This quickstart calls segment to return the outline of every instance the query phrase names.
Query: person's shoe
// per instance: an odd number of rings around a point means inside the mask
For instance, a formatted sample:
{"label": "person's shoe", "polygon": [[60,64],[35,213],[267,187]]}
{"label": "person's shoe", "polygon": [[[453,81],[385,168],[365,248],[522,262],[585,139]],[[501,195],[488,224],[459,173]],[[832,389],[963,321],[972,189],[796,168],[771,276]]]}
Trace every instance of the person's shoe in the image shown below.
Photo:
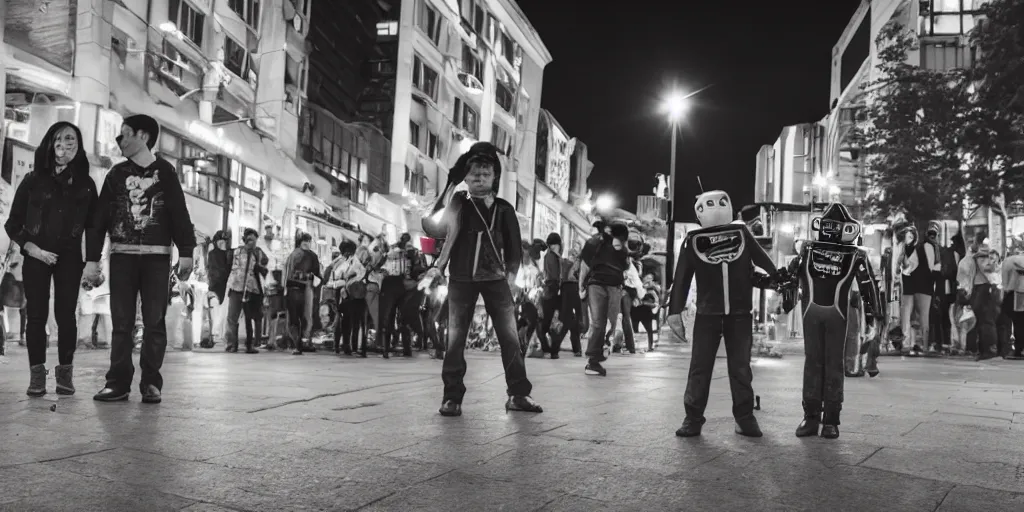
{"label": "person's shoe", "polygon": [[449,417],[454,417],[461,416],[462,414],[461,404],[456,403],[452,400],[448,400],[443,402],[442,406],[440,407],[439,412],[442,416]]}
{"label": "person's shoe", "polygon": [[867,373],[869,376],[869,377],[873,378],[875,377],[879,374],[879,370],[875,369],[873,370],[868,370]]}
{"label": "person's shoe", "polygon": [[606,376],[607,372],[600,363],[591,362],[586,365],[585,370],[585,375],[602,376]]}
{"label": "person's shoe", "polygon": [[855,372],[848,372],[850,371],[845,372],[845,377],[850,378],[856,378],[863,377],[865,374],[864,370],[859,370]]}
{"label": "person's shoe", "polygon": [[41,397],[47,394],[46,385],[46,379],[48,372],[43,364],[39,364],[30,366],[30,383],[26,393],[29,397]]}
{"label": "person's shoe", "polygon": [[73,383],[73,365],[59,365],[54,368],[56,383],[56,393],[59,395],[74,395],[76,390]]}
{"label": "person's shoe", "polygon": [[681,427],[674,433],[678,437],[696,437],[701,435],[702,427],[706,420],[702,418],[699,419],[688,416],[684,419]]}
{"label": "person's shoe", "polygon": [[300,350],[296,350],[291,354],[294,355],[303,355],[303,352]]}
{"label": "person's shoe", "polygon": [[126,401],[129,397],[129,391],[121,391],[110,387],[106,387],[93,396],[94,400],[105,402]]}
{"label": "person's shoe", "polygon": [[747,437],[758,438],[764,436],[755,417],[752,415],[741,420],[736,420],[735,432],[740,435]]}
{"label": "person's shoe", "polygon": [[575,352],[574,355],[574,357],[582,357],[583,355],[583,353],[581,352]]}
{"label": "person's shoe", "polygon": [[161,403],[162,399],[161,392],[156,386],[152,385],[146,385],[142,387],[142,402],[148,404],[157,404]]}
{"label": "person's shoe", "polygon": [[537,413],[542,413],[543,411],[541,406],[529,396],[510,396],[505,404],[506,412],[515,411]]}
{"label": "person's shoe", "polygon": [[552,354],[551,352],[550,358],[554,360],[557,359],[561,358],[560,357],[559,353],[555,352],[553,352]]}
{"label": "person's shoe", "polygon": [[238,346],[236,345],[227,345],[225,348],[225,352],[232,353],[237,353],[238,351]]}
{"label": "person's shoe", "polygon": [[837,425],[823,425],[820,433],[820,437],[827,439],[837,439],[839,436],[839,430]]}
{"label": "person's shoe", "polygon": [[832,402],[834,403],[826,403],[823,410],[822,425],[820,436],[826,439],[835,439],[839,437],[839,431],[838,426],[840,423],[841,404]]}
{"label": "person's shoe", "polygon": [[245,353],[248,354],[257,354],[261,352],[259,350],[251,346],[246,348]]}
{"label": "person's shoe", "polygon": [[820,403],[810,404],[803,402],[804,414],[804,418],[796,430],[796,437],[808,437],[818,435],[821,422],[821,410]]}

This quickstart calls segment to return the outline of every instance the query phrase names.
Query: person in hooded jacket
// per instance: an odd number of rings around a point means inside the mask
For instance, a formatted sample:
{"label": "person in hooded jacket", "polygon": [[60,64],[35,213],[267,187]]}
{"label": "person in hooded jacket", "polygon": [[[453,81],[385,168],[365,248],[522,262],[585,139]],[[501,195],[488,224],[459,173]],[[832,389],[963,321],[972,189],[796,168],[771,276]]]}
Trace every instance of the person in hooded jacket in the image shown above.
{"label": "person in hooded jacket", "polygon": [[228,280],[231,268],[230,250],[231,236],[227,230],[220,230],[215,233],[212,240],[213,246],[207,255],[206,264],[209,292],[216,297],[216,302],[211,304],[211,335],[214,341],[218,338],[223,338],[225,334],[225,320],[227,316],[227,303],[226,299]]}
{"label": "person in hooded jacket", "polygon": [[[459,158],[449,175],[449,181],[434,212],[440,212],[445,200],[451,198],[438,221],[433,214],[423,221],[424,233],[436,239],[446,239],[431,274],[436,275],[448,268],[449,337],[442,370],[444,392],[439,413],[444,416],[460,416],[462,403],[466,390],[464,380],[467,369],[464,353],[477,299],[482,296],[487,313],[491,319],[500,346],[507,387],[506,411],[542,412],[542,408],[530,397],[532,386],[527,376],[524,357],[518,339],[512,291],[522,259],[522,242],[516,210],[510,203],[497,197],[501,175],[501,165],[496,147],[490,143],[478,142]],[[455,186],[464,180],[469,192],[454,193]]]}
{"label": "person in hooded jacket", "polygon": [[46,327],[49,317],[52,283],[54,315],[58,328],[58,365],[55,369],[56,393],[64,395],[74,395],[73,374],[73,359],[77,343],[77,299],[85,265],[83,255],[83,234],[91,221],[98,197],[96,184],[89,174],[89,166],[79,129],[71,123],[57,122],[48,129],[35,153],[34,170],[24,177],[14,196],[5,229],[12,242],[18,244],[24,254],[23,275],[27,305],[26,340],[30,369],[30,382],[27,395],[34,397],[46,395],[46,356],[47,340]]}

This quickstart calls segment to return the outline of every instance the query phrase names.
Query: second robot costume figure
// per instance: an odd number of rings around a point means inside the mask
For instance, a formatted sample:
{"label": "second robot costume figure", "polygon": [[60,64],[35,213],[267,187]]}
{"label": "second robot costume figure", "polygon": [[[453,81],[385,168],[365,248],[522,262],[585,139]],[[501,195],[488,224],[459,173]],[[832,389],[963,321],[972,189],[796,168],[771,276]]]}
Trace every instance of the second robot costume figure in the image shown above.
{"label": "second robot costume figure", "polygon": [[687,234],[679,255],[670,302],[670,315],[680,314],[684,307],[692,280],[696,276],[696,312],[692,336],[692,354],[684,400],[686,418],[675,434],[682,437],[699,436],[705,420],[704,413],[708,401],[713,369],[720,342],[724,338],[727,355],[727,365],[737,434],[759,438],[762,434],[754,415],[755,397],[752,385],[751,357],[753,320],[752,315],[752,292],[756,280],[754,265],[774,276],[778,270],[744,223],[732,223],[733,209],[729,195],[722,191],[711,191],[698,196],[695,206],[696,215],[702,227]]}
{"label": "second robot costume figure", "polygon": [[789,272],[800,288],[805,350],[805,362],[803,384],[803,402],[804,418],[795,432],[798,437],[816,436],[820,433],[821,437],[832,439],[838,438],[844,386],[844,358],[851,286],[857,281],[868,323],[873,329],[875,320],[882,318],[878,289],[866,252],[856,245],[861,233],[860,225],[843,204],[833,203],[826,208],[821,217],[812,221],[812,230],[817,231],[817,240],[805,242],[797,258],[790,263]]}

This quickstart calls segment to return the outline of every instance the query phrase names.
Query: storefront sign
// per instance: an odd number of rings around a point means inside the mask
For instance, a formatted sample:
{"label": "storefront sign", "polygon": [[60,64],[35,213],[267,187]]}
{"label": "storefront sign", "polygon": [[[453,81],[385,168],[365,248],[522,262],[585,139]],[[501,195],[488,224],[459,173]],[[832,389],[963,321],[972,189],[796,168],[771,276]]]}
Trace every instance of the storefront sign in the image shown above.
{"label": "storefront sign", "polygon": [[96,144],[95,152],[97,156],[106,157],[113,159],[121,157],[121,152],[116,140],[120,133],[120,129],[123,122],[122,116],[115,111],[103,108],[98,109],[96,136],[95,138]]}
{"label": "storefront sign", "polygon": [[193,120],[188,123],[188,130],[191,135],[201,141],[211,145],[224,155],[231,156],[238,156],[240,153],[240,148],[225,137],[225,133],[223,128],[209,126],[201,121]]}
{"label": "storefront sign", "polygon": [[572,141],[568,141],[561,137],[561,134],[552,129],[552,139],[548,154],[548,161],[546,182],[558,195],[563,200],[567,202],[568,198],[570,175],[570,158],[575,139]]}
{"label": "storefront sign", "polygon": [[555,211],[538,202],[535,206],[534,233],[534,238],[545,239],[549,233],[560,233],[560,217]]}

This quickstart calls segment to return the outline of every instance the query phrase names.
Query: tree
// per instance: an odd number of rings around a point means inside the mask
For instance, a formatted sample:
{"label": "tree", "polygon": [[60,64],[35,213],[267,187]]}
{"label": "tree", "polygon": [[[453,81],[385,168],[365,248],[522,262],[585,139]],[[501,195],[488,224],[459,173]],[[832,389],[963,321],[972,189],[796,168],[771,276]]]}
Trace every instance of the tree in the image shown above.
{"label": "tree", "polygon": [[[975,86],[973,118],[966,147],[972,156],[972,166],[988,172],[978,172],[979,177],[984,176],[986,183],[978,192],[984,193],[995,186],[1005,193],[1008,202],[1024,200],[1024,0],[992,0],[981,7],[982,20],[971,35],[971,44],[976,50],[977,57],[970,71],[970,77]],[[979,204],[990,204],[992,197],[982,197],[975,192],[970,199]]]}
{"label": "tree", "polygon": [[[971,116],[970,82],[964,70],[939,71],[929,70],[908,62],[909,55],[918,48],[916,36],[899,23],[890,22],[881,31],[876,41],[878,49],[878,78],[865,85],[867,122],[853,131],[854,138],[860,142],[867,156],[868,176],[874,192],[867,197],[871,217],[878,219],[890,218],[901,213],[922,229],[929,220],[948,215],[959,216],[971,182],[977,182],[968,164],[970,159],[963,149]],[[990,187],[989,181],[983,181],[980,187]]]}

